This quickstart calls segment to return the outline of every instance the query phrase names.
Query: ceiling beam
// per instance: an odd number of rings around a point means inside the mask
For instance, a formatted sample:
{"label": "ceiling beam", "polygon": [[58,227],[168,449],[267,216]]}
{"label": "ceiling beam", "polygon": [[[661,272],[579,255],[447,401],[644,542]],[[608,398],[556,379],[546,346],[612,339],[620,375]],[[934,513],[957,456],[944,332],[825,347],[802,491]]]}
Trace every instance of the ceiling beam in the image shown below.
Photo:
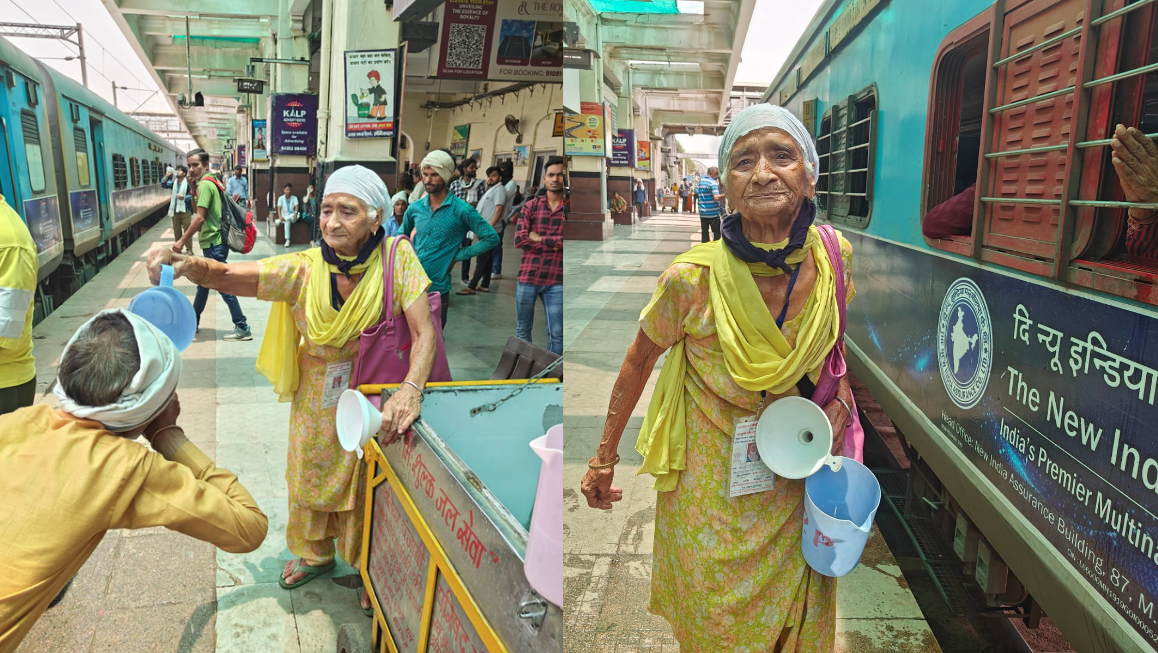
{"label": "ceiling beam", "polygon": [[633,68],[631,75],[632,86],[637,89],[711,90],[723,92],[724,88],[724,76],[720,73],[692,69],[668,68],[656,66],[649,66],[645,68]]}
{"label": "ceiling beam", "polygon": [[246,0],[242,2],[235,0],[104,0],[115,5],[120,13],[127,15],[134,14],[165,16],[200,16],[250,18],[277,16],[280,12],[280,0]]}
{"label": "ceiling beam", "polygon": [[[271,23],[263,19],[253,19],[203,18],[190,19],[190,33],[195,36],[214,36],[238,38],[269,38],[271,34]],[[137,29],[141,35],[164,37],[184,34],[184,19],[175,17],[145,15],[139,17]]]}
{"label": "ceiling beam", "polygon": [[[190,48],[192,69],[203,73],[217,71],[228,71],[243,74],[251,57],[260,56],[260,50],[253,48],[219,48],[196,46]],[[168,70],[187,71],[188,63],[185,46],[163,45],[154,47],[152,53],[152,64],[155,69],[164,71]]]}

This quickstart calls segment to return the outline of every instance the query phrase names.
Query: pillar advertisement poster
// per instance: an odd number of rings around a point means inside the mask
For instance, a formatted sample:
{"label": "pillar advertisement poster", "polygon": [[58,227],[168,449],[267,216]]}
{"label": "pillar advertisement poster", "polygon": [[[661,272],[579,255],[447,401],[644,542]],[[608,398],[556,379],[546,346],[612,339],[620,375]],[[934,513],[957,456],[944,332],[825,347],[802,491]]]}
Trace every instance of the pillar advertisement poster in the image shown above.
{"label": "pillar advertisement poster", "polygon": [[242,144],[238,144],[236,148],[236,165],[238,166],[245,167],[247,164],[246,153],[246,145]]}
{"label": "pillar advertisement poster", "polygon": [[651,142],[647,141],[642,141],[637,144],[636,163],[636,169],[644,171],[651,171]]}
{"label": "pillar advertisement poster", "polygon": [[273,154],[311,156],[316,152],[317,113],[318,97],[313,94],[272,94],[269,99],[270,141],[269,152]]}
{"label": "pillar advertisement poster", "polygon": [[267,120],[263,119],[254,119],[252,122],[252,136],[253,152],[252,161],[268,161],[267,135]]}
{"label": "pillar advertisement poster", "polygon": [[470,124],[454,127],[451,136],[450,149],[451,153],[457,157],[461,157],[466,155],[468,147],[470,128]]}
{"label": "pillar advertisement poster", "polygon": [[383,50],[345,51],[346,117],[345,136],[349,139],[376,138],[393,138],[396,133],[396,104],[395,89],[397,50]]}
{"label": "pillar advertisement poster", "polygon": [[501,81],[548,82],[562,83],[562,52],[564,25],[561,1],[493,0],[446,0],[439,42],[434,63],[434,77]]}
{"label": "pillar advertisement poster", "polygon": [[606,152],[604,128],[604,106],[600,103],[585,103],[581,104],[580,114],[569,114],[565,116],[564,147],[565,155],[572,156],[606,156]]}
{"label": "pillar advertisement poster", "polygon": [[635,150],[634,131],[630,130],[618,129],[612,137],[612,149],[610,155],[610,165],[614,166],[633,167]]}
{"label": "pillar advertisement poster", "polygon": [[1028,523],[1026,542],[1048,562],[1058,556],[1152,646],[1158,643],[1158,437],[1158,320],[1113,302],[1063,291],[867,237],[846,234],[859,258],[855,274],[859,297],[849,302],[848,334],[852,342],[928,421],[928,438],[990,484],[1008,506]]}

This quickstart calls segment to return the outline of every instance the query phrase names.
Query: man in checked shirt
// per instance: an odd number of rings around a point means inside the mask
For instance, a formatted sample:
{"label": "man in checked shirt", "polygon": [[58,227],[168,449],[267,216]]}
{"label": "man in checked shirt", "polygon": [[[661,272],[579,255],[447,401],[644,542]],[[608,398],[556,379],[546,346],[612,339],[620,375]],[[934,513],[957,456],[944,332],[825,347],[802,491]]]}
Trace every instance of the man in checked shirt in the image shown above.
{"label": "man in checked shirt", "polygon": [[566,165],[564,157],[552,156],[546,162],[543,180],[545,194],[527,201],[523,205],[515,236],[515,246],[523,249],[516,295],[517,326],[516,337],[531,343],[536,299],[541,297],[545,309],[549,351],[562,355],[563,285],[563,226],[565,217],[564,196]]}

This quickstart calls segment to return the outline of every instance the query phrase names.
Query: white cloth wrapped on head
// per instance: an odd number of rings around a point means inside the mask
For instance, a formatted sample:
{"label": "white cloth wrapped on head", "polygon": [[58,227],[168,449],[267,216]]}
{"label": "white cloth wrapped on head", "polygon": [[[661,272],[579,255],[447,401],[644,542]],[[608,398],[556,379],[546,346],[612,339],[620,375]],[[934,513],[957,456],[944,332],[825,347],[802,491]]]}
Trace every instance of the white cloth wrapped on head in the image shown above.
{"label": "white cloth wrapped on head", "polygon": [[125,316],[132,325],[140,359],[140,368],[115,402],[104,406],[82,406],[67,395],[58,378],[53,392],[60,402],[61,409],[79,418],[97,421],[110,431],[122,432],[131,430],[149,423],[165,408],[176,389],[181,371],[181,360],[179,352],[168,337],[146,320],[124,309],[103,310],[79,328],[66,345],[61,361],[67,356],[70,348],[98,316],[111,313],[119,313]]}
{"label": "white cloth wrapped on head", "polygon": [[444,183],[449,184],[452,178],[455,165],[453,157],[445,152],[437,150],[429,153],[422,161],[420,165],[420,171],[428,167],[432,168],[442,179]]}
{"label": "white cloth wrapped on head", "polygon": [[782,107],[769,104],[757,104],[745,108],[732,119],[723,136],[718,153],[718,164],[721,182],[726,181],[730,154],[737,141],[750,132],[766,128],[779,128],[788,133],[796,142],[807,164],[811,165],[810,177],[813,182],[817,182],[819,171],[819,160],[812,138],[803,124],[790,112]]}
{"label": "white cloth wrapped on head", "polygon": [[375,218],[374,211],[378,210],[377,217],[382,221],[388,216],[392,215],[392,211],[388,189],[378,174],[361,165],[353,165],[339,168],[325,182],[324,197],[336,193],[343,193],[351,195],[360,199],[367,204],[371,212],[370,219]]}

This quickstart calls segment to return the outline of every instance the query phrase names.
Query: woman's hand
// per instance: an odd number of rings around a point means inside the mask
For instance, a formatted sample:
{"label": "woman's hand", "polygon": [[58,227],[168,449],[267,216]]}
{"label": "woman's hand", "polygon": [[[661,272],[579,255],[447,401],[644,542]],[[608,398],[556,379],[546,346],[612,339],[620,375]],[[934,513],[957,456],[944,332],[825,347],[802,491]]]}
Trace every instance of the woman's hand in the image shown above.
{"label": "woman's hand", "polygon": [[606,510],[612,509],[612,502],[619,502],[623,497],[622,489],[612,485],[614,473],[614,467],[600,469],[589,469],[581,483],[581,492],[587,499],[590,507]]}
{"label": "woman's hand", "polygon": [[155,246],[146,252],[147,270],[151,284],[155,286],[160,284],[161,270],[162,265],[171,265],[174,269],[174,279],[179,278],[185,265],[187,257],[179,253],[183,244],[178,242],[172,248],[161,245]]}
{"label": "woman's hand", "polygon": [[834,398],[823,409],[833,429],[833,446],[830,452],[834,455],[841,455],[843,451],[843,443],[846,429],[849,423],[849,415],[848,411],[840,401]]}
{"label": "woman's hand", "polygon": [[387,446],[398,440],[401,435],[407,431],[420,414],[421,406],[421,395],[418,390],[407,384],[403,384],[398,391],[394,392],[383,407],[382,412],[383,419],[380,433],[380,442],[383,446]]}

